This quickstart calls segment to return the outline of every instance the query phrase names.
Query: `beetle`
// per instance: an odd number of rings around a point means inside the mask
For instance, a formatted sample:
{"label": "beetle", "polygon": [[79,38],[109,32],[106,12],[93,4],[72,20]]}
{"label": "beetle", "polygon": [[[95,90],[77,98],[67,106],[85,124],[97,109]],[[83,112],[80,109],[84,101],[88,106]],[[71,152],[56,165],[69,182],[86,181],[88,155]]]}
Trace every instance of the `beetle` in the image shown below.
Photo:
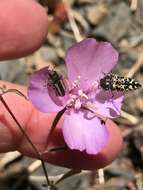
{"label": "beetle", "polygon": [[50,87],[51,85],[54,90],[57,96],[64,96],[65,94],[65,84],[61,75],[60,75],[54,70],[49,70],[48,75],[48,84]]}
{"label": "beetle", "polygon": [[129,78],[123,77],[113,73],[108,73],[110,74],[105,75],[105,77],[101,78],[100,81],[100,87],[106,91],[110,90],[113,91],[130,91],[135,90],[141,87],[141,84],[139,82],[132,78]]}

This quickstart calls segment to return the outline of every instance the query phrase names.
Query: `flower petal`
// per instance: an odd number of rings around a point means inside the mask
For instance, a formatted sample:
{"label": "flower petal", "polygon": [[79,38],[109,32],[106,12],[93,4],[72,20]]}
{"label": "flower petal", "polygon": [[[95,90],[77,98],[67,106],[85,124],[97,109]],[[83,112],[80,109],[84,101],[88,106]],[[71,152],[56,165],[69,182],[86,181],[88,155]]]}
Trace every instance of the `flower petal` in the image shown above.
{"label": "flower petal", "polygon": [[124,97],[122,92],[114,92],[101,90],[97,90],[95,95],[95,99],[93,103],[94,103],[95,107],[95,112],[105,117],[110,118],[114,118],[120,116],[121,109],[123,102]]}
{"label": "flower petal", "polygon": [[86,119],[83,117],[83,113],[73,113],[70,115],[65,114],[65,119],[63,128],[63,132],[64,138],[66,142],[70,149],[74,149],[82,151],[86,150],[85,151],[89,154],[96,154],[100,152],[105,144],[107,143],[108,139],[108,131],[104,124],[102,124],[100,120],[96,117],[95,117],[92,119]]}
{"label": "flower petal", "polygon": [[93,38],[89,38],[77,43],[67,50],[66,57],[67,58],[65,58],[68,70],[68,75],[69,79],[73,81],[77,79],[78,76],[81,76],[81,83],[82,87],[86,87],[90,85],[93,81],[98,80],[106,73],[110,72],[113,67],[114,67],[118,60],[118,52],[114,49],[110,43],[106,42],[98,42],[94,39]]}
{"label": "flower petal", "polygon": [[46,83],[47,83],[47,79],[48,73],[49,72],[48,67],[46,67],[33,73],[30,78],[30,83],[28,89],[28,96],[29,98],[37,109],[42,112],[55,112],[60,111],[63,107],[63,103],[59,98],[55,96],[53,90],[50,86],[48,87]]}

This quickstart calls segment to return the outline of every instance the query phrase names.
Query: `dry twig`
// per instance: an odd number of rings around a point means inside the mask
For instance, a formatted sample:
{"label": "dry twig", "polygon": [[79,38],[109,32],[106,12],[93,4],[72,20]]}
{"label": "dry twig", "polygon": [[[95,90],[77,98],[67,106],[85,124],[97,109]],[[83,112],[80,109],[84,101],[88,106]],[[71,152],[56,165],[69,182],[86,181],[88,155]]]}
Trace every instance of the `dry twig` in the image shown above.
{"label": "dry twig", "polygon": [[136,117],[122,110],[121,111],[121,117],[122,117],[130,121],[132,123],[130,124],[136,125],[139,121],[140,120]]}
{"label": "dry twig", "polygon": [[133,12],[136,11],[138,4],[138,0],[131,0],[130,8],[132,12],[133,10]]}
{"label": "dry twig", "polygon": [[66,10],[69,21],[70,24],[76,40],[78,42],[82,40],[83,39],[80,33],[77,25],[74,18],[73,12],[71,8],[68,0],[63,0],[65,6],[65,10]]}
{"label": "dry twig", "polygon": [[104,173],[104,169],[99,169],[98,172],[99,184],[104,184],[105,182]]}
{"label": "dry twig", "polygon": [[29,165],[28,169],[27,169],[29,174],[31,174],[41,167],[41,165],[42,165],[40,160],[37,160],[35,161],[31,164]]}
{"label": "dry twig", "polygon": [[[33,181],[45,183],[46,182],[44,176],[35,176],[31,175],[30,178],[31,181]],[[65,174],[62,174],[54,176],[49,176],[50,181],[54,181],[55,182],[62,178]],[[83,171],[80,173],[77,172],[74,176],[80,176],[88,174],[90,174],[90,171]],[[69,177],[71,177],[70,175]]]}
{"label": "dry twig", "polygon": [[126,75],[126,77],[131,77],[131,79],[143,64],[143,55],[141,54],[138,58],[136,62],[129,71]]}
{"label": "dry twig", "polygon": [[0,169],[2,169],[9,163],[15,160],[21,156],[21,153],[17,152],[19,151],[16,151],[12,152],[5,153],[5,155],[1,158],[0,163]]}

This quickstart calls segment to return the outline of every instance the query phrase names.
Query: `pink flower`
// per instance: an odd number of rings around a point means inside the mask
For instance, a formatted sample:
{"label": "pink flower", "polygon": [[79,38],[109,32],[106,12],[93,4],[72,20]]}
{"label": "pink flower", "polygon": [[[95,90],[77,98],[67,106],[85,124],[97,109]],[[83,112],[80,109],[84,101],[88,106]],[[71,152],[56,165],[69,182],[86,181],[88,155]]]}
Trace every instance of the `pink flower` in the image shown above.
{"label": "pink flower", "polygon": [[104,91],[99,85],[100,79],[104,77],[105,73],[109,73],[116,64],[118,60],[118,55],[117,51],[113,48],[111,44],[107,42],[98,42],[94,39],[90,38],[77,43],[67,50],[66,56],[65,60],[68,72],[68,77],[67,81],[66,86],[65,96],[58,96],[55,91],[53,87],[47,84],[48,76],[50,71],[48,67],[42,69],[32,74],[29,87],[28,92],[29,97],[33,104],[42,112],[58,112],[66,107],[66,110],[64,114],[63,134],[65,141],[70,149],[74,149],[84,151],[89,154],[95,154],[99,153],[106,144],[108,140],[108,131],[106,127],[104,122],[102,122],[102,117],[108,118],[112,118],[117,117],[120,113],[123,97],[119,92],[114,92],[114,96],[111,91]]}

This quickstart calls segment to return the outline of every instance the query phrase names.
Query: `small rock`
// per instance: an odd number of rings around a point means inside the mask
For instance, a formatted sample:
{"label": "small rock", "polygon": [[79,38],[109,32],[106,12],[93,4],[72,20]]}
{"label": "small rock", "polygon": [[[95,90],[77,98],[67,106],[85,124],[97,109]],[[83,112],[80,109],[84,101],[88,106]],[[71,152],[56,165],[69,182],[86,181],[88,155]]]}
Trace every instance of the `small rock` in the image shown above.
{"label": "small rock", "polygon": [[136,168],[138,168],[143,169],[143,131],[142,124],[140,125],[136,128],[134,128],[134,129],[130,135],[129,134],[127,141],[128,139],[128,156],[132,161],[132,162]]}
{"label": "small rock", "polygon": [[62,41],[63,45],[62,48],[63,46],[66,51],[69,47],[70,48],[75,42],[75,39],[71,38],[67,36],[68,37],[64,36],[63,37]]}
{"label": "small rock", "polygon": [[109,179],[107,183],[106,184],[106,189],[119,190],[126,190],[127,182],[128,184],[128,179],[127,178],[119,177],[114,178],[116,177]]}
{"label": "small rock", "polygon": [[25,84],[27,83],[26,66],[26,65],[19,60],[14,60],[10,61],[1,61],[0,66],[0,79],[3,80],[15,83],[21,84]]}
{"label": "small rock", "polygon": [[95,25],[99,24],[100,21],[106,16],[108,11],[106,7],[104,6],[106,5],[100,4],[99,5],[91,6],[87,8],[87,18],[90,23],[90,24]]}
{"label": "small rock", "polygon": [[140,98],[137,98],[135,102],[136,106],[139,111],[143,112],[143,98],[139,97]]}
{"label": "small rock", "polygon": [[118,70],[123,72],[125,68],[126,68],[130,69],[136,61],[137,57],[138,56],[136,52],[132,50],[128,51],[130,52],[124,52],[123,54],[123,51],[120,55],[120,57],[119,61],[120,65],[116,66],[118,67],[122,66],[123,67]]}
{"label": "small rock", "polygon": [[56,49],[54,47],[46,46],[44,48],[43,46],[40,50],[41,56],[42,56],[44,60],[50,62],[48,61],[56,63],[58,60],[58,56],[56,52]]}
{"label": "small rock", "polygon": [[102,37],[107,40],[111,41],[112,43],[117,44],[118,41],[126,35],[128,34],[131,24],[130,10],[128,6],[124,3],[122,2],[117,5],[112,6],[112,8],[108,14],[107,19],[106,17],[102,23],[100,23],[100,26],[94,29],[92,33],[94,36],[98,36]]}
{"label": "small rock", "polygon": [[143,25],[142,19],[143,17],[143,1],[138,1],[138,7],[136,11],[136,14],[135,14],[137,22],[141,24],[142,27]]}

